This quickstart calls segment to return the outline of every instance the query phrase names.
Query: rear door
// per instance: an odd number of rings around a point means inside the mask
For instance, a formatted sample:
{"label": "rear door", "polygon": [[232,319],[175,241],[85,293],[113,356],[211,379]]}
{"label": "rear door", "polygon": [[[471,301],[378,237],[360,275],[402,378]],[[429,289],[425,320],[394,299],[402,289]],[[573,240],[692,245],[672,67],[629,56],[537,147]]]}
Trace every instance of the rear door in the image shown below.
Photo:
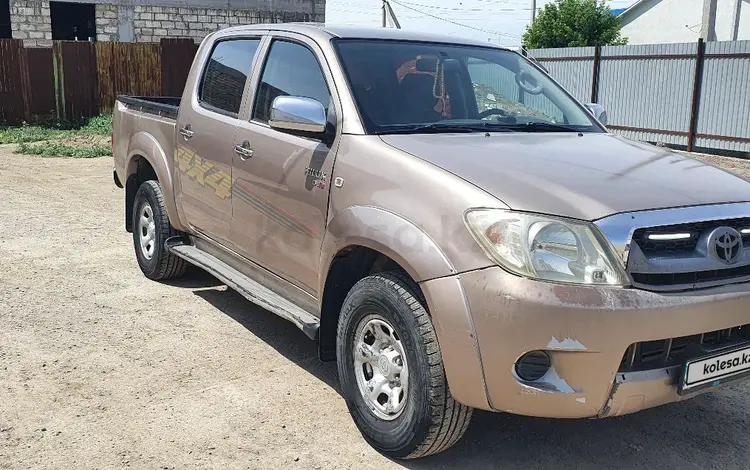
{"label": "rear door", "polygon": [[311,294],[316,295],[319,272],[320,252],[326,223],[331,175],[337,139],[330,145],[315,139],[297,136],[272,129],[268,124],[272,100],[278,96],[299,96],[317,99],[327,108],[330,126],[337,127],[338,102],[332,98],[333,80],[323,54],[314,42],[302,36],[291,33],[274,33],[269,42],[263,64],[253,85],[254,93],[248,112],[249,119],[240,123],[235,136],[235,145],[249,149],[253,155],[237,153],[234,158],[232,194],[233,200],[233,220],[231,234],[233,245],[245,256]]}
{"label": "rear door", "polygon": [[260,37],[233,37],[216,42],[205,64],[197,85],[190,88],[195,92],[186,93],[182,101],[178,118],[176,162],[180,177],[182,209],[188,223],[192,228],[208,237],[225,244],[229,244],[232,212],[231,191],[233,150],[232,145],[244,91],[261,41]]}

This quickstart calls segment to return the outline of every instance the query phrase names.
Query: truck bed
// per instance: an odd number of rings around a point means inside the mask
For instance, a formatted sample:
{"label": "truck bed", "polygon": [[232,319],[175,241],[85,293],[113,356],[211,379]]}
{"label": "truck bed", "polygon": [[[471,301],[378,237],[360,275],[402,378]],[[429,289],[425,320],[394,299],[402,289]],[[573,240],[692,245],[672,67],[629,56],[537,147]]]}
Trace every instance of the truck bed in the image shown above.
{"label": "truck bed", "polygon": [[171,173],[172,161],[174,156],[177,121],[180,97],[149,97],[120,95],[113,111],[113,153],[115,168],[119,179],[124,184],[127,178],[126,172],[129,159],[135,152],[139,155],[150,152],[150,156],[159,160],[152,162],[152,166],[159,166],[164,172],[163,176],[169,178]]}
{"label": "truck bed", "polygon": [[178,115],[179,107],[181,101],[181,97],[161,97],[141,96],[119,95],[117,99],[128,108],[149,114],[153,114],[162,117],[176,120]]}

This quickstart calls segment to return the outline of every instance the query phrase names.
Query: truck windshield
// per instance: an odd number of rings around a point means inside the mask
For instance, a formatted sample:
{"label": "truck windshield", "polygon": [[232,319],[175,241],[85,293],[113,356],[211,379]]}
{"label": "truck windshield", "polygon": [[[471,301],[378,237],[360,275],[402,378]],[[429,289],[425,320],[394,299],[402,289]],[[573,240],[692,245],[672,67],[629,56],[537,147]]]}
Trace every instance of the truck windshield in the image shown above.
{"label": "truck windshield", "polygon": [[386,40],[338,39],[335,44],[366,130],[369,134],[463,132],[604,132],[592,119],[588,112],[553,81],[517,53],[497,48]]}

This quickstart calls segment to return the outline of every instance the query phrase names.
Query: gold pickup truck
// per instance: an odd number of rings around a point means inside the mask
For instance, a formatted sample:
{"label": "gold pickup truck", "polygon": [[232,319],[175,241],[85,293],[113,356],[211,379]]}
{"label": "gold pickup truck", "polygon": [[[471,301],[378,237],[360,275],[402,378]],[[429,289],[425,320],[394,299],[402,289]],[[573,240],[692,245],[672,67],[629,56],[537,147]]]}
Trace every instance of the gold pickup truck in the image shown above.
{"label": "gold pickup truck", "polygon": [[203,268],[258,305],[289,320],[318,342],[321,360],[337,362],[343,398],[366,441],[393,458],[417,458],[440,452],[457,442],[469,426],[473,408],[535,416],[563,418],[606,418],[676,401],[748,376],[750,367],[750,183],[740,177],[661,148],[609,134],[602,106],[579,104],[539,66],[513,51],[479,42],[396,30],[291,24],[234,27],[211,34],[200,47],[181,98],[119,97],[114,116],[114,181],[125,189],[125,227],[132,233],[137,261],[147,278],[160,281],[182,275],[189,263]]}

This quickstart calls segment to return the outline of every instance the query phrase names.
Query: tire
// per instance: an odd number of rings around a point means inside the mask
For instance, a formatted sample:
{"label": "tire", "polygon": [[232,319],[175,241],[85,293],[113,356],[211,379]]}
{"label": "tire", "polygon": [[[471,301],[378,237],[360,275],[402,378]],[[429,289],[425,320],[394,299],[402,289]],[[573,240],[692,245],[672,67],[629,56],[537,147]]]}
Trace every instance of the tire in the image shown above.
{"label": "tire", "polygon": [[[153,180],[149,180],[142,183],[135,196],[133,214],[133,240],[137,261],[142,272],[148,279],[159,281],[180,277],[185,273],[189,263],[165,250],[164,243],[167,239],[181,233],[171,227],[165,208],[163,192],[158,182]],[[141,219],[142,215],[144,219],[142,223]]]}
{"label": "tire", "polygon": [[[361,280],[352,288],[344,302],[339,320],[337,335],[337,361],[342,393],[355,423],[368,443],[383,454],[395,459],[415,459],[442,452],[455,444],[467,430],[472,414],[472,409],[455,401],[449,391],[440,350],[433,325],[417,287],[409,278],[399,273],[384,273],[370,276]],[[392,345],[376,361],[369,353],[379,350],[390,341]],[[405,400],[393,399],[400,386],[406,387]],[[405,381],[395,373],[404,362],[399,352],[405,356],[405,364],[400,373],[407,369]],[[380,390],[389,388],[392,393],[382,393],[373,401],[372,396]],[[389,380],[388,375],[395,380],[383,388],[379,384]],[[379,336],[385,340],[376,339],[379,327],[384,333]],[[386,357],[386,367],[381,367],[382,357]],[[368,392],[373,383],[375,392]]]}

